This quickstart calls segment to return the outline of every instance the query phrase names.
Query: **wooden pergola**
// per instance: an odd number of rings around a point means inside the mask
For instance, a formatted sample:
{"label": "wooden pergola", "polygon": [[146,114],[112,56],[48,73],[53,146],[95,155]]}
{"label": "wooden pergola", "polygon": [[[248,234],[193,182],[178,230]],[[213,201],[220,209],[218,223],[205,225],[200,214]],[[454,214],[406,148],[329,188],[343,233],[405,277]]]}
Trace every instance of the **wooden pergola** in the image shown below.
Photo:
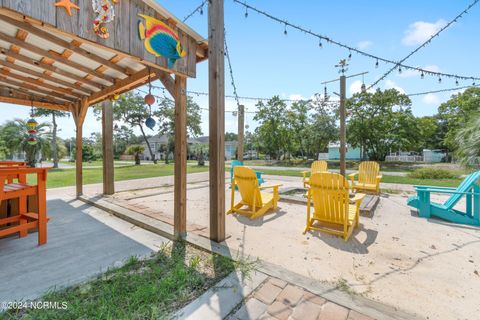
{"label": "wooden pergola", "polygon": [[[210,134],[211,168],[210,172],[211,188],[211,213],[215,213],[211,220],[211,238],[220,242],[225,238],[224,161],[223,139],[224,133],[223,37],[223,0],[214,0],[210,2],[209,20],[221,27],[210,28],[209,37],[216,45],[209,49],[208,41],[172,15],[154,0],[120,0],[116,4],[109,0],[115,11],[114,20],[105,24],[110,36],[104,40],[93,31],[93,21],[97,15],[92,6],[92,0],[71,0],[79,9],[71,8],[71,17],[65,8],[54,6],[60,0],[0,0],[0,102],[72,112],[76,127],[76,196],[82,196],[82,129],[88,108],[96,104],[102,104],[103,180],[105,194],[114,194],[113,135],[113,122],[112,97],[146,84],[150,80],[160,80],[175,100],[175,175],[174,228],[176,237],[186,234],[186,170],[187,132],[186,128],[187,78],[196,78],[196,64],[211,57],[210,66]],[[187,56],[179,58],[170,69],[166,58],[149,53],[139,36],[138,23],[142,19],[139,14],[153,17],[163,22],[176,32]]]}

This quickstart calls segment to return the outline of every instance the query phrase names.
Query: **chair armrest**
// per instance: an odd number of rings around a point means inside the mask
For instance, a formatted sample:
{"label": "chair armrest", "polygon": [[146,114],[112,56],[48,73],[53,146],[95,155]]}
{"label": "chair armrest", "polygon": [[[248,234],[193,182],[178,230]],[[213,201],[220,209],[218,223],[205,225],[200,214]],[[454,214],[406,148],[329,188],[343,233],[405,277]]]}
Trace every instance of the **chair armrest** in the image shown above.
{"label": "chair armrest", "polygon": [[354,179],[357,174],[358,176],[358,172],[354,173],[352,173],[348,175],[349,180],[350,179]]}
{"label": "chair armrest", "polygon": [[302,175],[304,179],[306,178],[308,173],[310,172],[308,171],[301,171]]}
{"label": "chair armrest", "polygon": [[270,185],[260,186],[259,188],[260,190],[270,188],[277,188],[283,185],[284,184],[273,184],[275,185]]}
{"label": "chair armrest", "polygon": [[384,175],[377,175],[376,179],[377,178],[379,180],[381,180],[383,176]]}
{"label": "chair armrest", "polygon": [[350,199],[351,202],[356,202],[354,203],[361,202],[363,200],[366,195],[361,193],[356,193],[358,194],[355,194],[354,198]]}

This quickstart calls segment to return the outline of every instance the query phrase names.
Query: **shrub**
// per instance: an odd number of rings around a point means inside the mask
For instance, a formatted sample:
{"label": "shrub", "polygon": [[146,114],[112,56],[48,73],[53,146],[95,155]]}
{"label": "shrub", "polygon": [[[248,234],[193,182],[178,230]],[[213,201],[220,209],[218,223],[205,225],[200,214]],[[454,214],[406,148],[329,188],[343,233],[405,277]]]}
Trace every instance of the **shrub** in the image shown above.
{"label": "shrub", "polygon": [[439,168],[421,168],[413,171],[408,174],[409,178],[420,179],[434,179],[438,180],[445,179],[457,179],[459,178],[459,174],[457,172],[450,170]]}

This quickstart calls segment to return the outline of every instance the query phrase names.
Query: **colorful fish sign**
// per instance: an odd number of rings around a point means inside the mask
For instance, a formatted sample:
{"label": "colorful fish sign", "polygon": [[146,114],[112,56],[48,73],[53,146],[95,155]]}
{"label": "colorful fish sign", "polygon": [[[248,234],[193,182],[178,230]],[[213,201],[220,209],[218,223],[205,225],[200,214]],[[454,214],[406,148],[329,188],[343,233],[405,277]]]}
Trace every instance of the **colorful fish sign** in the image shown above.
{"label": "colorful fish sign", "polygon": [[[93,23],[94,32],[100,37],[104,39],[108,39],[110,35],[107,28],[106,28],[105,24],[110,22],[114,20],[115,15],[114,11],[114,7],[110,0],[92,0],[92,5],[94,11],[97,15]],[[120,0],[112,0],[115,5]]]}
{"label": "colorful fish sign", "polygon": [[145,19],[146,26],[140,20],[139,25],[139,34],[140,38],[144,43],[145,49],[150,53],[158,57],[163,57],[167,58],[168,68],[172,68],[174,64],[177,60],[186,56],[186,53],[183,49],[177,33],[164,23],[161,21],[149,16],[139,14],[139,16]]}

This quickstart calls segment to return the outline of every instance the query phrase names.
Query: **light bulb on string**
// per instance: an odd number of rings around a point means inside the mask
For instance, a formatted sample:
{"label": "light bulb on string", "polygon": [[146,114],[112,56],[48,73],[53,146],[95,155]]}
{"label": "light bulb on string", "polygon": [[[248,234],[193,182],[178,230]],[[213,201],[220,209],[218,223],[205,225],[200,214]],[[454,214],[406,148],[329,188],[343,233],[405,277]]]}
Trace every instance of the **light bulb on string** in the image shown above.
{"label": "light bulb on string", "polygon": [[455,82],[456,86],[460,85],[459,84],[459,82],[457,78]]}
{"label": "light bulb on string", "polygon": [[351,50],[350,52],[349,50],[348,60],[351,60],[352,56]]}
{"label": "light bulb on string", "polygon": [[421,74],[421,79],[424,79],[424,75],[423,70]]}
{"label": "light bulb on string", "polygon": [[248,16],[248,9],[246,6],[245,10],[245,14],[244,15],[246,19]]}
{"label": "light bulb on string", "polygon": [[440,83],[442,82],[442,78],[440,76],[438,79],[439,84]]}
{"label": "light bulb on string", "polygon": [[402,72],[402,68],[400,66],[398,69],[399,74],[403,73]]}
{"label": "light bulb on string", "polygon": [[285,23],[284,28],[284,35],[287,35],[288,34],[287,30],[287,26]]}
{"label": "light bulb on string", "polygon": [[375,68],[378,68],[379,66],[379,62],[377,58],[375,65]]}
{"label": "light bulb on string", "polygon": [[321,39],[319,39],[319,47],[322,48],[323,46]]}
{"label": "light bulb on string", "polygon": [[203,5],[200,9],[200,13],[202,16],[204,12],[203,11]]}

